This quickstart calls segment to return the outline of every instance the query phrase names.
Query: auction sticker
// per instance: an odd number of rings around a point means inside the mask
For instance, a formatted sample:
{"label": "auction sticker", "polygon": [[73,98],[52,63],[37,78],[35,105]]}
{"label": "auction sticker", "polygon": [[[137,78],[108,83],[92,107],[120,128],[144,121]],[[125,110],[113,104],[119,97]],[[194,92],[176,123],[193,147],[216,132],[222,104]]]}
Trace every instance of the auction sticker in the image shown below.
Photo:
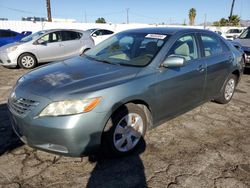
{"label": "auction sticker", "polygon": [[160,39],[165,39],[167,35],[157,34],[148,34],[144,37],[147,38]]}

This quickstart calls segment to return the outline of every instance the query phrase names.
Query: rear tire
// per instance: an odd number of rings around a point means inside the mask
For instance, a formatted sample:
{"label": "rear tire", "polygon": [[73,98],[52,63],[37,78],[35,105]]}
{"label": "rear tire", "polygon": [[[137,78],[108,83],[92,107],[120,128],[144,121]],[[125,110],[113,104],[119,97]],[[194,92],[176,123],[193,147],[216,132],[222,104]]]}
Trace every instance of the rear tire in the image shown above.
{"label": "rear tire", "polygon": [[128,154],[137,149],[144,142],[143,138],[145,135],[147,127],[147,119],[143,109],[134,104],[130,103],[123,106],[111,116],[105,127],[103,134],[102,141],[102,146],[104,154],[109,157],[114,157],[123,156]]}
{"label": "rear tire", "polygon": [[227,80],[224,86],[223,87],[222,91],[219,97],[215,99],[215,101],[221,104],[225,104],[229,103],[233,96],[235,89],[237,81],[238,80],[236,75],[232,74],[231,74]]}
{"label": "rear tire", "polygon": [[26,69],[31,69],[37,66],[37,60],[35,56],[29,53],[25,53],[21,55],[20,56],[18,59],[18,64],[21,68]]}

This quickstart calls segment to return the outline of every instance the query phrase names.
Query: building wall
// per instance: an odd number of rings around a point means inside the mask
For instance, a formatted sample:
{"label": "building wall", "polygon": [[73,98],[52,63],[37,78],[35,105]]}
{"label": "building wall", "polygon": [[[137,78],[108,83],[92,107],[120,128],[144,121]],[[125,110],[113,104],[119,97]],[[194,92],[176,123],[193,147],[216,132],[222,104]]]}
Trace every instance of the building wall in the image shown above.
{"label": "building wall", "polygon": [[[92,28],[96,28],[109,29],[114,31],[117,32],[128,29],[138,28],[149,27],[156,27],[154,26],[161,27],[187,27],[198,28],[203,29],[203,26],[191,26],[171,25],[161,25],[141,24],[105,24],[87,23],[83,23],[55,22],[41,22],[21,21],[0,21],[0,29],[10,29],[19,32],[26,31],[30,31],[34,32],[46,29],[56,29],[60,28],[75,29],[86,30]],[[218,27],[208,26],[207,29],[212,30],[218,30],[224,32],[225,32],[230,28],[236,28],[234,27]]]}

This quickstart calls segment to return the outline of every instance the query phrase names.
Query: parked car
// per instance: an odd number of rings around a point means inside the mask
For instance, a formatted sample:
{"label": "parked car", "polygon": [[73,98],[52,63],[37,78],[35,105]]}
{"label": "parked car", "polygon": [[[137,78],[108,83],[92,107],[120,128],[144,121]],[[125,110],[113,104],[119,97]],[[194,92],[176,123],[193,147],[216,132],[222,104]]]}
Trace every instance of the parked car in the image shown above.
{"label": "parked car", "polygon": [[19,41],[23,38],[31,34],[33,32],[28,31],[24,31],[20,33],[10,30],[0,29],[0,47],[5,45],[11,43],[18,41]]}
{"label": "parked car", "polygon": [[91,29],[85,30],[91,33],[90,34],[94,40],[95,41],[95,45],[99,44],[101,42],[114,34],[114,32],[110,30],[105,29],[101,29],[93,28],[95,29]]}
{"label": "parked car", "polygon": [[224,38],[227,39],[226,35],[224,33],[220,31],[216,30],[217,31],[213,31],[218,34]]}
{"label": "parked car", "polygon": [[245,64],[246,68],[248,67],[249,69],[250,65],[250,27],[248,27],[238,38],[234,40],[234,42],[239,43],[242,47],[242,49],[245,53]]}
{"label": "parked car", "polygon": [[233,40],[239,36],[241,34],[242,30],[243,29],[230,29],[225,33],[227,34],[225,34],[227,39],[229,40]]}
{"label": "parked car", "polygon": [[71,57],[76,56],[81,54],[88,49],[92,48],[94,46],[94,42],[92,38],[86,32],[78,30],[56,29],[50,30],[45,30],[37,32],[22,39],[18,42],[6,45],[0,48],[0,64],[6,67],[15,67],[18,65],[23,68],[27,69],[31,69],[35,67],[39,63],[55,61],[66,59]]}
{"label": "parked car", "polygon": [[242,57],[238,50],[214,32],[204,30],[181,28],[144,28],[125,31],[118,33],[91,49],[81,56],[39,68],[26,74],[18,80],[12,91],[8,101],[8,107],[10,111],[14,130],[24,143],[36,148],[50,152],[70,156],[79,156],[92,154],[97,151],[103,150],[106,154],[116,156],[125,155],[139,147],[148,128],[152,128],[167,120],[187,111],[207,101],[213,100],[223,104],[229,102],[233,96],[235,88],[240,79],[242,72]]}

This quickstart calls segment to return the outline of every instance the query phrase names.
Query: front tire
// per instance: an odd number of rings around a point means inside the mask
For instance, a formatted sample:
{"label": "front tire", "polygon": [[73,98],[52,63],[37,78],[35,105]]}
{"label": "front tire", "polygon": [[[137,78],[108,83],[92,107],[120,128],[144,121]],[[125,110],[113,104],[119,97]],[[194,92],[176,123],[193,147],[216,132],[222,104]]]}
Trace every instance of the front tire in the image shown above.
{"label": "front tire", "polygon": [[21,55],[18,59],[18,65],[22,68],[27,69],[31,69],[35,67],[36,67],[37,63],[37,60],[35,56],[29,53],[25,53]]}
{"label": "front tire", "polygon": [[116,112],[111,116],[105,127],[102,140],[102,146],[104,150],[104,154],[107,156],[113,156],[113,157],[126,155],[131,152],[135,150],[143,143],[143,137],[145,136],[147,125],[147,119],[144,110],[136,105],[131,103],[132,104],[127,104],[122,107]]}
{"label": "front tire", "polygon": [[236,75],[232,74],[233,75],[230,75],[225,84],[223,87],[222,91],[220,95],[216,100],[215,98],[215,101],[221,104],[226,104],[230,102],[233,96],[235,90],[236,84],[238,79],[237,79]]}

